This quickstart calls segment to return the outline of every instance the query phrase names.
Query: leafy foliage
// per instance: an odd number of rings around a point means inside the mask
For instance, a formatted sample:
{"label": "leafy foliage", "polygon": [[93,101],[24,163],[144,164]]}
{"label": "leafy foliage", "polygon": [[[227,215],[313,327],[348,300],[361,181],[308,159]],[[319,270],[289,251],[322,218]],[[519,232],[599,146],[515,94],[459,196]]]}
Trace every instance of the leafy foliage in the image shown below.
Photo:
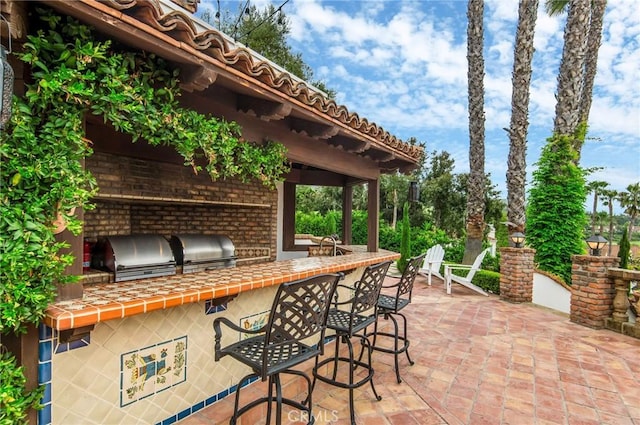
{"label": "leafy foliage", "polygon": [[44,9],[38,9],[43,26],[27,38],[20,59],[31,67],[33,82],[28,84],[24,98],[14,98],[14,113],[6,131],[1,134],[2,182],[0,245],[3,254],[0,260],[1,309],[0,331],[22,331],[25,322],[37,323],[54,296],[55,282],[68,282],[74,279],[63,275],[65,267],[72,263],[73,257],[58,253],[64,245],[55,241],[52,224],[58,213],[62,213],[71,231],[79,235],[82,223],[72,214],[76,207],[90,208],[89,200],[95,192],[95,180],[82,166],[82,159],[93,152],[84,137],[83,116],[87,113],[101,116],[118,130],[131,135],[133,140],[143,139],[152,145],[172,145],[183,157],[186,164],[199,173],[198,158],[204,158],[206,170],[213,180],[236,176],[244,180],[256,179],[273,188],[287,169],[284,146],[270,141],[261,146],[240,140],[240,129],[237,125],[181,108],[176,100],[179,95],[177,71],[172,71],[162,59],[150,54],[124,51],[108,40],[98,41],[89,28],[68,17],[64,18]]}
{"label": "leafy foliage", "polygon": [[537,164],[538,168],[533,173],[533,185],[530,191],[527,215],[527,243],[537,250],[535,258],[539,268],[559,276],[567,282],[571,280],[571,256],[584,253],[583,230],[587,222],[584,207],[586,195],[584,172],[576,163],[577,154],[572,146],[573,136],[556,135],[548,139]]}
{"label": "leafy foliage", "polygon": [[5,351],[0,354],[0,425],[9,425],[26,424],[28,423],[26,415],[29,408],[38,408],[44,391],[44,386],[32,391],[25,391],[26,379],[23,372],[23,368],[17,366],[15,357]]}
{"label": "leafy foliage", "polygon": [[620,192],[619,197],[620,204],[624,209],[624,213],[628,215],[630,219],[629,224],[629,239],[633,241],[633,233],[635,220],[640,214],[640,182],[627,185],[626,191]]}
{"label": "leafy foliage", "polygon": [[326,230],[326,235],[332,235],[337,234],[337,224],[336,219],[337,213],[334,211],[330,211],[326,216],[325,228]]}
{"label": "leafy foliage", "polygon": [[430,154],[430,166],[421,189],[421,199],[429,208],[432,220],[435,226],[442,229],[455,237],[460,237],[464,232],[464,213],[466,206],[466,175],[454,174],[454,159],[445,151],[439,153],[435,151]]}
{"label": "leafy foliage", "polygon": [[[178,71],[170,69],[166,62],[152,54],[124,51],[108,40],[99,40],[88,27],[69,17],[61,17],[46,9],[37,9],[42,24],[35,34],[28,35],[20,58],[33,71],[24,98],[14,98],[13,114],[5,132],[0,133],[0,156],[2,163],[0,178],[0,253],[0,333],[23,333],[27,323],[39,323],[56,292],[56,283],[67,283],[78,278],[64,275],[65,268],[73,263],[73,256],[60,253],[68,244],[56,242],[53,222],[61,215],[71,233],[80,234],[83,224],[73,215],[76,208],[91,209],[89,201],[96,191],[95,179],[82,167],[82,159],[92,153],[83,128],[83,117],[89,113],[101,116],[118,130],[131,136],[133,141],[144,139],[151,145],[171,145],[183,156],[185,164],[200,172],[199,158],[204,158],[205,168],[213,180],[236,176],[243,180],[256,179],[273,188],[287,169],[284,145],[269,141],[260,146],[240,140],[240,128],[234,124],[179,107]],[[3,353],[1,368],[2,385],[0,423],[20,423],[28,408],[35,405],[41,396],[40,389],[29,392],[24,389],[24,377],[13,356]]]}
{"label": "leafy foliage", "polygon": [[[424,252],[433,245],[440,244],[447,247],[445,256],[447,259],[449,253],[457,252],[457,242],[448,237],[444,231],[436,228],[430,222],[424,222],[422,226],[417,228],[412,227],[411,231],[410,256],[415,256]],[[338,224],[336,233],[341,234],[341,214],[337,212],[330,212],[323,216],[315,211],[307,213],[300,211],[296,211],[296,233],[319,235],[329,234],[325,225],[329,220],[328,215],[335,215],[335,219]],[[390,227],[388,223],[381,221],[379,231],[379,242],[382,249],[399,252],[401,243],[401,233]],[[353,210],[352,243],[358,245],[365,245],[367,241],[367,221],[368,217],[366,211]],[[460,250],[460,259],[462,254]]]}
{"label": "leafy foliage", "polygon": [[495,294],[500,294],[500,273],[494,271],[486,270],[482,269],[477,271],[473,278],[471,282],[488,292]]}
{"label": "leafy foliage", "polygon": [[624,228],[621,240],[619,244],[619,248],[618,257],[620,258],[620,262],[619,267],[624,269],[628,268],[629,263],[630,247],[630,243],[628,237],[627,228]]}

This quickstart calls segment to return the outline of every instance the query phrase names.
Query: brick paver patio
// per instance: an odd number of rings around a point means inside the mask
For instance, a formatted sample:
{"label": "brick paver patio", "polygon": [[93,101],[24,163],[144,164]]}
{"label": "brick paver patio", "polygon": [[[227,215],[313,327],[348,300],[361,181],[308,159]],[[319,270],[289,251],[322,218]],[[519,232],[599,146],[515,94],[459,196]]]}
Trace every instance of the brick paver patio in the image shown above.
{"label": "brick paver patio", "polygon": [[[451,296],[446,295],[441,281],[434,279],[434,286],[428,287],[424,277],[418,277],[412,304],[405,310],[409,319],[410,353],[415,363],[412,367],[403,356],[400,363],[403,384],[396,383],[392,355],[374,352],[375,386],[384,399],[375,401],[367,384],[357,393],[355,409],[358,423],[363,425],[488,424],[581,424],[640,425],[640,340],[605,330],[595,330],[571,323],[567,316],[529,304],[511,304],[500,300],[498,296],[484,297],[455,284]],[[313,395],[316,424],[348,424],[348,391],[318,382]],[[181,421],[180,425],[228,424],[231,409],[231,400],[225,400]],[[265,422],[260,409],[242,417],[239,423],[245,425]],[[302,387],[291,383],[286,390],[304,399]],[[295,412],[291,412],[284,423],[300,423]],[[251,391],[264,391],[255,383],[246,396],[251,397]],[[333,353],[331,344],[325,352]]]}

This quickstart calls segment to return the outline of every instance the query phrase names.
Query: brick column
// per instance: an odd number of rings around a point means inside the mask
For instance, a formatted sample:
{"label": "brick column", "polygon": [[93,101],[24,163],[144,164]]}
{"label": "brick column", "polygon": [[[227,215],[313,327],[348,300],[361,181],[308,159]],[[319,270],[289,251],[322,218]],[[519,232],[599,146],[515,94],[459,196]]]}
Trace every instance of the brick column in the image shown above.
{"label": "brick column", "polygon": [[501,258],[500,261],[500,296],[503,300],[516,303],[528,302],[532,302],[534,263],[534,256],[536,251],[531,248],[522,248],[504,247],[500,249]]}
{"label": "brick column", "polygon": [[599,329],[605,327],[605,320],[613,314],[613,301],[615,294],[615,287],[613,279],[608,276],[608,269],[616,267],[619,263],[619,257],[605,257],[585,255],[574,255],[572,259],[572,285],[570,316],[570,321],[592,328]]}

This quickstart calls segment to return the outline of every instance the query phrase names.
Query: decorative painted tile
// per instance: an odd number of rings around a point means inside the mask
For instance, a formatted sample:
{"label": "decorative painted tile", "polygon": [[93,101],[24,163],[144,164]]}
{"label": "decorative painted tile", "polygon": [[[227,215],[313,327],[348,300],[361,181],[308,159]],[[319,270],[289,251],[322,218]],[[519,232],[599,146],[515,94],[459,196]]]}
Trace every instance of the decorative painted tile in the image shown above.
{"label": "decorative painted tile", "polygon": [[240,259],[247,259],[266,258],[270,258],[271,251],[269,247],[236,247],[236,256]]}
{"label": "decorative painted tile", "polygon": [[187,335],[170,341],[164,342],[126,353],[121,355],[120,406],[125,406],[186,381],[187,341]]}
{"label": "decorative painted tile", "polygon": [[[239,325],[243,328],[247,330],[256,330],[267,324],[269,316],[269,310],[265,310],[265,311],[247,316],[241,318]],[[248,338],[254,336],[250,334],[240,334],[240,338]]]}

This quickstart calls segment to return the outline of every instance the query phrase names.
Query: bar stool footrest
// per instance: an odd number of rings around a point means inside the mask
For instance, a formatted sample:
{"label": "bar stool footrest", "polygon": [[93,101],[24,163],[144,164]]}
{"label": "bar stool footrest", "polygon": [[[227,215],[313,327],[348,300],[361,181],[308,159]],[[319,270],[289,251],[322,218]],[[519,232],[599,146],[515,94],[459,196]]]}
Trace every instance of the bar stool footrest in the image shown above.
{"label": "bar stool footrest", "polygon": [[[371,349],[373,350],[392,354],[405,352],[409,349],[410,341],[403,336],[397,336],[393,333],[381,332],[377,332],[377,337],[383,336],[392,338],[396,338],[404,343],[396,351],[394,347],[389,348],[376,346],[371,345]],[[410,364],[414,365],[414,362],[410,360]],[[366,336],[373,336],[373,333]]]}
{"label": "bar stool footrest", "polygon": [[[372,380],[374,374],[374,370],[371,366],[364,362],[356,360],[352,361],[354,368],[361,367],[368,371],[368,375],[359,381],[355,382],[351,384],[335,380],[318,373],[318,369],[327,364],[336,362],[335,358],[328,358],[319,362],[317,366],[313,370],[313,376],[319,380],[326,383],[343,388],[352,389],[357,388]],[[348,364],[352,363],[350,359],[346,357],[339,357],[337,360]],[[381,397],[377,399],[381,401]]]}

